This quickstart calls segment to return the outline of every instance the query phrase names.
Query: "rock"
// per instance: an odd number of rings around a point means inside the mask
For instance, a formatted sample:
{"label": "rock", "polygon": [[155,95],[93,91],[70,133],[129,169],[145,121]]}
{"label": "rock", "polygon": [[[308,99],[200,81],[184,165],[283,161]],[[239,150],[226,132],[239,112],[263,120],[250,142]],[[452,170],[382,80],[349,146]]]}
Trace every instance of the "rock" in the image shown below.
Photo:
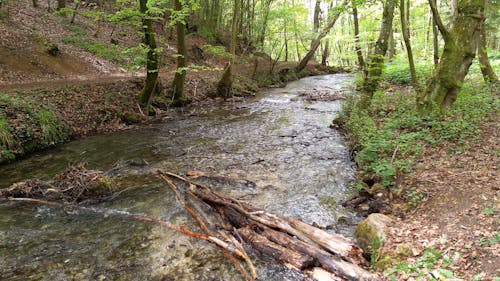
{"label": "rock", "polygon": [[364,252],[372,256],[376,256],[378,251],[382,245],[386,235],[387,230],[387,226],[392,222],[391,218],[385,215],[378,213],[371,214],[364,220],[359,223],[356,229],[355,235],[358,243],[360,247],[364,250]]}

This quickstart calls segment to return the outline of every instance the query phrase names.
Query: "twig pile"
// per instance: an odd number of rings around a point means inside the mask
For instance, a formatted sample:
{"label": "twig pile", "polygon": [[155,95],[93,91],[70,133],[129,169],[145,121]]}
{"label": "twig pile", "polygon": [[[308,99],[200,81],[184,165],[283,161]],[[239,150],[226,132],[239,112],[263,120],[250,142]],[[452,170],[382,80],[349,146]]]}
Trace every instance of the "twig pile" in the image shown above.
{"label": "twig pile", "polygon": [[29,198],[50,200],[67,203],[78,203],[88,199],[102,199],[113,194],[115,191],[111,179],[106,176],[103,172],[99,171],[86,169],[82,163],[77,165],[68,167],[64,172],[56,176],[51,180],[47,181],[37,180],[37,179],[16,183],[7,188],[0,190],[0,196],[4,197],[21,198]]}

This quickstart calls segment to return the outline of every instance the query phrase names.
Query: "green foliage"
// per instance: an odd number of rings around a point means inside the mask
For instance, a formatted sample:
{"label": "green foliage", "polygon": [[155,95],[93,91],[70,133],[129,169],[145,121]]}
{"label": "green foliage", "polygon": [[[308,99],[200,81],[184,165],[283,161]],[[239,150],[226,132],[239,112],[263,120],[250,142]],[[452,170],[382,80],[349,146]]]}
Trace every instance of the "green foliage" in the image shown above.
{"label": "green foliage", "polygon": [[78,24],[79,23],[75,23],[71,24],[66,24],[64,27],[68,30],[72,32],[77,36],[83,36],[86,34],[87,28],[86,26]]}
{"label": "green foliage", "polygon": [[7,120],[4,116],[0,115],[0,147],[3,147],[7,149],[13,147],[14,143],[13,141],[13,137],[9,129],[9,126]]}
{"label": "green foliage", "polygon": [[38,113],[38,120],[42,130],[45,144],[50,145],[56,144],[60,139],[61,135],[64,135],[64,129],[62,125],[58,119],[54,116],[52,112],[47,109],[41,109]]}
{"label": "green foliage", "polygon": [[208,54],[206,55],[212,56],[218,58],[231,58],[231,53],[227,52],[224,46],[217,45],[217,46],[208,45],[204,45],[203,48],[204,53]]}
{"label": "green foliage", "polygon": [[407,278],[411,276],[413,279],[422,281],[427,280],[448,280],[454,277],[453,267],[452,266],[453,262],[460,258],[459,253],[452,258],[445,256],[443,257],[441,253],[433,247],[431,247],[424,250],[422,256],[418,258],[413,262],[405,261],[398,264],[384,273],[391,280],[400,280],[397,278],[403,274]]}
{"label": "green foliage", "polygon": [[[397,84],[406,85],[411,84],[411,76],[408,63],[407,61],[400,60],[397,60],[387,63],[383,70],[382,78],[392,83]],[[422,63],[417,63],[415,67],[416,72],[418,80],[423,80],[427,78],[431,77],[433,69],[433,65]]]}
{"label": "green foliage", "polygon": [[110,44],[106,44],[102,42],[94,42],[88,39],[80,37],[67,37],[62,39],[63,43],[76,45],[77,46],[100,57],[119,63],[128,68],[136,68],[143,65],[146,60],[147,47],[141,44],[136,47],[126,48],[116,45]]}
{"label": "green foliage", "polygon": [[[362,172],[370,175],[386,187],[393,187],[398,174],[410,172],[414,165],[416,158],[420,157],[425,150],[449,144],[450,152],[459,152],[463,150],[467,140],[476,140],[482,124],[488,117],[490,113],[500,110],[500,100],[493,95],[485,85],[477,85],[465,84],[457,100],[453,106],[445,115],[421,116],[415,110],[415,99],[413,95],[397,93],[386,94],[382,92],[376,92],[373,98],[371,107],[368,111],[359,109],[356,105],[356,98],[351,98],[347,100],[341,117],[345,120],[345,126],[349,132],[351,145],[357,152],[356,160]],[[419,203],[422,195],[414,194],[409,197],[410,202]]]}
{"label": "green foliage", "polygon": [[500,233],[496,233],[493,237],[490,238],[486,237],[482,237],[479,242],[479,245],[482,246],[492,246],[497,244],[500,243]]}
{"label": "green foliage", "polygon": [[54,114],[50,107],[41,105],[33,100],[27,99],[19,99],[14,95],[0,94],[0,163],[11,160],[18,156],[40,149],[45,148],[60,143],[66,139],[69,134],[59,117]]}

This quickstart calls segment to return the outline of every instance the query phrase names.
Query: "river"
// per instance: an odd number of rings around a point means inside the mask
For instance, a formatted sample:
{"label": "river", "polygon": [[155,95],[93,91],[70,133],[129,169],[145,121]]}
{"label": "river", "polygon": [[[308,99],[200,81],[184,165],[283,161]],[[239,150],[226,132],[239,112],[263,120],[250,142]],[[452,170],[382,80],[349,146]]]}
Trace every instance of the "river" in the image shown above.
{"label": "river", "polygon": [[[337,92],[351,93],[354,77],[348,73],[304,78],[290,83],[286,87],[262,91],[253,99],[235,104],[227,103],[201,108],[185,109],[172,114],[163,122],[138,129],[90,137],[72,142],[0,168],[0,188],[30,178],[46,179],[64,170],[68,165],[84,162],[87,168],[103,170],[116,177],[116,183],[127,189],[112,201],[98,204],[85,210],[0,201],[0,280],[242,280],[237,271],[212,246],[159,226],[128,219],[123,214],[142,214],[193,227],[193,223],[173,194],[162,182],[148,174],[150,170],[159,168],[181,174],[193,169],[249,181],[245,183],[212,181],[218,190],[273,212],[296,217],[352,237],[354,226],[359,220],[355,213],[345,209],[339,204],[353,193],[355,167],[352,162],[343,135],[328,127],[341,109],[342,101],[308,101],[299,94],[305,91]],[[264,259],[256,263],[260,280],[304,280],[302,274]]]}

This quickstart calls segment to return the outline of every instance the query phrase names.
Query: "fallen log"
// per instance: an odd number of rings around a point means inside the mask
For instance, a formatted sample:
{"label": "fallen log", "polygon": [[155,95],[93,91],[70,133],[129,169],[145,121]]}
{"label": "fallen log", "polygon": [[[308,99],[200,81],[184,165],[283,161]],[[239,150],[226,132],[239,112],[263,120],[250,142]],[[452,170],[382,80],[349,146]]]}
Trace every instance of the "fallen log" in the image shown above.
{"label": "fallen log", "polygon": [[294,218],[290,218],[266,212],[238,199],[222,194],[205,185],[175,174],[158,172],[160,175],[167,176],[181,181],[188,185],[190,195],[211,207],[220,217],[224,222],[219,226],[228,230],[232,227],[237,238],[241,238],[250,246],[262,254],[273,258],[279,262],[290,265],[299,270],[306,271],[318,266],[335,276],[348,280],[376,280],[376,277],[362,267],[368,264],[362,255],[362,250],[348,239],[338,234],[331,234]]}

